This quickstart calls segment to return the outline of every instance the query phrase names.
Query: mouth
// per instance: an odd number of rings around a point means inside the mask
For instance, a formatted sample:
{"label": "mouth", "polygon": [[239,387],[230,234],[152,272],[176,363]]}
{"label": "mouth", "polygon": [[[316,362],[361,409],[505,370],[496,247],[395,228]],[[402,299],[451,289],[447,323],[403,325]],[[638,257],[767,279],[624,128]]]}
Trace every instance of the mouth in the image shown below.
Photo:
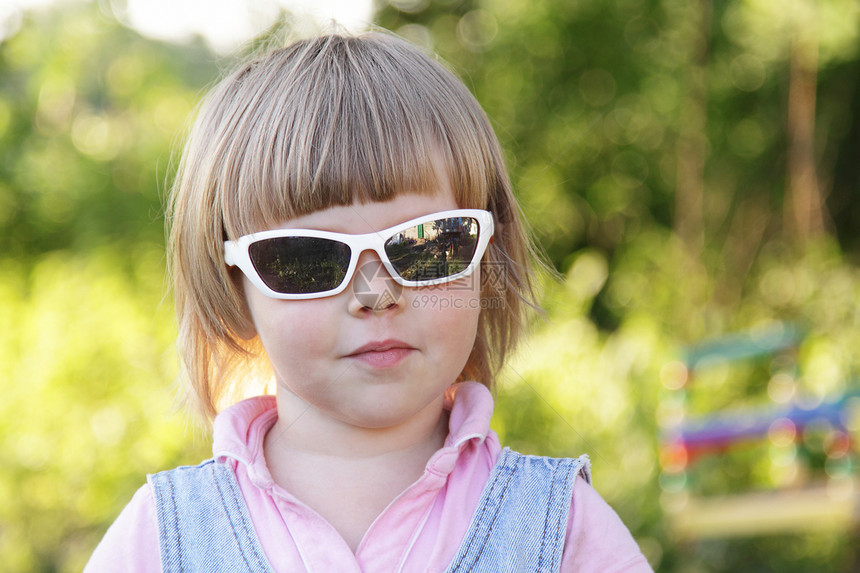
{"label": "mouth", "polygon": [[412,353],[416,351],[414,347],[402,341],[390,339],[392,340],[376,341],[366,344],[347,355],[347,358],[355,359],[369,366],[380,368],[395,366]]}

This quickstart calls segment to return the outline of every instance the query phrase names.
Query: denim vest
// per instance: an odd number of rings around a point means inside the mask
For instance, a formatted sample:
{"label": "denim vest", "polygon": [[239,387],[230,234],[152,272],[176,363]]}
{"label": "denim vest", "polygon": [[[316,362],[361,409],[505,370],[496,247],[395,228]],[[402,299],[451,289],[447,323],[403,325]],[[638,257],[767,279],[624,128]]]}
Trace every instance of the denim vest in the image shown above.
{"label": "denim vest", "polygon": [[[460,547],[447,572],[559,572],[574,481],[577,474],[591,482],[588,457],[562,459],[523,455],[505,448],[492,471]],[[226,464],[210,460],[197,466],[186,466],[148,476],[156,506],[163,573],[226,571],[230,572],[273,573],[260,545],[232,469]]]}

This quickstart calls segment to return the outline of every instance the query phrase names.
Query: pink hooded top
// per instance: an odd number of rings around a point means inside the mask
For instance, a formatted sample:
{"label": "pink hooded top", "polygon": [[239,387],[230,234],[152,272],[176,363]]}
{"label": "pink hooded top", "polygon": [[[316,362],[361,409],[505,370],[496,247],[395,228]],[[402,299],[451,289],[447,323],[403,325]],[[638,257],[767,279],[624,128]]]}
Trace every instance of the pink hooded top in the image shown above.
{"label": "pink hooded top", "polygon": [[[214,427],[214,457],[230,460],[259,540],[273,571],[352,572],[444,572],[455,556],[501,449],[496,433],[488,428],[494,405],[489,389],[477,383],[458,384],[453,402],[445,405],[450,410],[449,433],[443,447],[430,458],[422,476],[402,493],[374,520],[354,554],[333,526],[291,494],[272,481],[263,453],[264,436],[278,418],[274,398],[270,396],[253,398],[234,405],[217,416]],[[652,571],[626,527],[616,514],[587,482],[578,476],[574,487],[561,570],[567,572],[644,572]],[[161,572],[156,512],[150,485],[143,485],[113,524],[90,559],[84,572]]]}

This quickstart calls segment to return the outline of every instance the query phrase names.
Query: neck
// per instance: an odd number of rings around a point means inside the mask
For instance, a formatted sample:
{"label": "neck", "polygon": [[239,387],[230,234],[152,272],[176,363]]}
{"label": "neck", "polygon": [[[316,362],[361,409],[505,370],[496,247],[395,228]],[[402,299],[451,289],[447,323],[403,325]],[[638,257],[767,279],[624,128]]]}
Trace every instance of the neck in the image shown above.
{"label": "neck", "polygon": [[301,454],[353,460],[405,455],[410,456],[420,452],[426,452],[425,463],[436,450],[442,447],[448,432],[448,417],[444,412],[442,396],[406,421],[374,427],[361,426],[346,420],[339,420],[321,412],[288,391],[279,388],[277,398],[278,420],[266,436],[267,453],[277,456],[295,454]]}
{"label": "neck", "polygon": [[333,525],[354,552],[373,521],[395,497],[423,475],[428,460],[443,444],[447,431],[448,416],[444,415],[442,398],[403,423],[369,429],[329,417],[285,390],[278,388],[278,420],[266,437],[264,446],[267,464],[275,483],[298,498]]}

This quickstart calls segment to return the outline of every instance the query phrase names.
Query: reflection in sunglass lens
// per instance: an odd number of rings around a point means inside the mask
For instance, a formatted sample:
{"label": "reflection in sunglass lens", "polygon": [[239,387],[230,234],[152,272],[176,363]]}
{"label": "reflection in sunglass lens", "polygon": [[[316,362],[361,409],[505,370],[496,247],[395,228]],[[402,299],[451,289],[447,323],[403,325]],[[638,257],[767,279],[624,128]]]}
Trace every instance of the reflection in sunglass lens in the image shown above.
{"label": "reflection in sunglass lens", "polygon": [[411,227],[394,235],[385,244],[385,251],[395,269],[402,278],[411,281],[431,280],[451,276],[466,270],[474,256],[478,241],[478,220],[470,217],[453,217],[432,221]]}
{"label": "reflection in sunglass lens", "polygon": [[308,237],[281,237],[258,241],[249,245],[249,254],[256,270],[266,285],[274,291],[281,293],[299,294],[324,292],[334,289],[343,282],[350,260],[350,249],[346,244],[328,239]]}

